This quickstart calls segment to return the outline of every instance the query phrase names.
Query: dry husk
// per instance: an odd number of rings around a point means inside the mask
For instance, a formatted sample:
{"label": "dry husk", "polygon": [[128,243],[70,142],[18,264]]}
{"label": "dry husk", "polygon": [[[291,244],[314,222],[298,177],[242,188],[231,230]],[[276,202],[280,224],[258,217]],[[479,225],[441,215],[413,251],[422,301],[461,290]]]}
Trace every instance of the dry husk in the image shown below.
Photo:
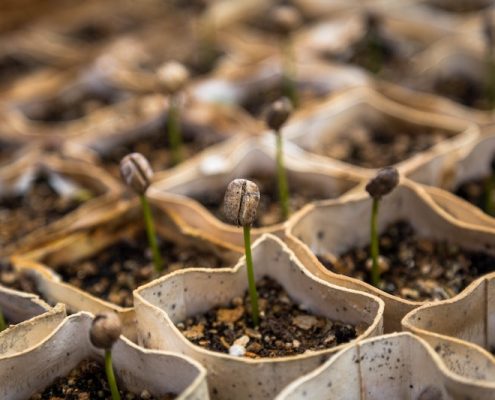
{"label": "dry husk", "polygon": [[[268,133],[261,138],[239,138],[206,152],[193,161],[185,163],[170,173],[159,174],[150,192],[150,196],[164,201],[169,209],[180,219],[181,223],[208,236],[224,241],[243,251],[243,233],[237,228],[221,221],[212,214],[193,197],[211,191],[219,191],[223,194],[230,181],[236,178],[245,178],[252,174],[276,174],[274,134]],[[287,141],[284,145],[284,160],[289,182],[289,188],[302,187],[314,187],[327,198],[339,197],[362,181],[361,177],[350,172],[336,171],[328,167],[315,166],[306,158],[300,154],[300,150]],[[252,234],[255,239],[265,233],[274,233],[279,235],[284,231],[285,222],[270,226],[252,229]]]}
{"label": "dry husk", "polygon": [[[331,283],[377,295],[385,301],[384,326],[386,332],[400,330],[400,322],[406,313],[421,305],[421,302],[403,299],[380,290],[365,282],[329,271],[319,261],[314,254],[324,254],[331,258],[336,257],[353,247],[360,247],[369,243],[369,223],[371,208],[371,200],[368,194],[363,191],[343,200],[322,201],[305,207],[290,222],[286,231],[286,240],[289,246],[302,261],[311,273]],[[489,228],[464,224],[443,211],[425,192],[421,187],[403,178],[400,184],[393,192],[382,199],[378,222],[380,232],[389,224],[399,220],[405,220],[412,225],[418,234],[438,240],[446,240],[460,245],[464,248],[492,253],[495,243],[495,231]]]}
{"label": "dry husk", "polygon": [[[492,399],[495,388],[493,381],[483,381],[468,377],[456,375],[446,368],[440,356],[424,341],[408,333],[396,333],[363,341],[347,348],[315,370],[292,383],[277,396],[275,400],[306,399],[370,400],[374,399],[389,400],[402,399],[406,400],[427,399],[470,399],[487,400]],[[460,357],[465,365],[469,365],[472,361],[467,353],[464,357]]]}
{"label": "dry husk", "polygon": [[[57,377],[65,375],[85,359],[95,359],[103,361],[103,352],[92,346],[89,340],[89,331],[92,319],[89,313],[78,313],[67,318],[53,330],[36,346],[14,355],[0,359],[0,397],[11,400],[22,400],[45,388]],[[168,392],[179,393],[177,399],[197,400],[209,398],[206,381],[206,371],[196,362],[177,354],[146,350],[135,345],[124,337],[121,337],[112,348],[112,361],[117,378],[126,389],[139,394],[145,389],[155,396],[163,395]]]}
{"label": "dry husk", "polygon": [[[224,304],[243,293],[247,288],[245,261],[243,257],[234,268],[217,270],[197,269],[178,271],[142,287],[134,292],[135,307],[138,324],[139,342],[147,347],[178,351],[191,357],[204,365],[208,371],[208,380],[212,397],[218,399],[270,399],[290,381],[315,367],[345,345],[322,351],[310,352],[299,356],[268,359],[257,359],[239,358],[206,350],[189,342],[174,325],[189,316],[204,312],[217,305]],[[305,267],[279,239],[272,235],[266,234],[253,245],[253,260],[255,267],[255,274],[258,279],[267,274],[282,284],[292,298],[314,312],[343,322],[356,324],[364,329],[357,340],[381,333],[383,303],[375,297],[331,285],[309,274]]]}

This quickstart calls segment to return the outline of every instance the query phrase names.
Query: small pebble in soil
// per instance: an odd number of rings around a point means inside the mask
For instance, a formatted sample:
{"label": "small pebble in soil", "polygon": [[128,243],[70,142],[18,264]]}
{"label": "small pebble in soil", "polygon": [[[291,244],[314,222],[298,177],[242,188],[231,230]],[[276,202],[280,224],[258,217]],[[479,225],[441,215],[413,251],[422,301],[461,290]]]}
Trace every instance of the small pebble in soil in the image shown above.
{"label": "small pebble in soil", "polygon": [[[380,256],[385,260],[388,268],[382,271],[380,289],[409,300],[421,301],[430,300],[442,300],[452,297],[460,292],[478,277],[495,270],[495,257],[486,253],[464,249],[455,244],[444,241],[439,241],[417,236],[412,226],[404,221],[399,221],[388,226],[379,238],[380,248]],[[359,279],[370,283],[369,245],[361,248],[354,248],[339,256],[337,261],[333,262],[326,256],[322,254],[317,255],[319,260],[329,270]]]}
{"label": "small pebble in soil", "polygon": [[[42,391],[31,396],[29,400],[111,400],[112,398],[103,366],[99,362],[92,360],[84,360],[65,377],[56,378],[53,383]],[[122,399],[131,400],[171,400],[176,398],[176,394],[168,393],[158,397],[152,396],[146,389],[138,394],[133,393],[123,390],[119,385],[119,391]]]}
{"label": "small pebble in soil", "polygon": [[[143,231],[135,237],[122,239],[88,259],[70,264],[64,264],[57,267],[56,271],[62,276],[63,280],[96,296],[123,307],[131,307],[133,303],[132,291],[141,285],[154,279],[151,253]],[[221,249],[216,253],[210,250],[175,244],[169,241],[158,238],[160,252],[164,260],[165,274],[180,269],[194,267],[215,268],[226,267],[230,264],[222,256]]]}
{"label": "small pebble in soil", "polygon": [[0,285],[7,287],[7,288],[40,295],[35,281],[33,277],[27,272],[22,272],[17,270],[13,268],[12,264],[5,260],[0,260]]}
{"label": "small pebble in soil", "polygon": [[260,326],[253,329],[250,313],[250,300],[247,290],[242,297],[236,297],[227,305],[214,308],[204,314],[188,318],[176,325],[187,339],[200,346],[214,351],[252,358],[269,357],[280,357],[301,354],[307,351],[314,351],[326,349],[351,341],[359,335],[358,329],[353,325],[331,320],[325,317],[311,314],[292,301],[281,285],[271,278],[265,276],[257,282],[260,311]]}

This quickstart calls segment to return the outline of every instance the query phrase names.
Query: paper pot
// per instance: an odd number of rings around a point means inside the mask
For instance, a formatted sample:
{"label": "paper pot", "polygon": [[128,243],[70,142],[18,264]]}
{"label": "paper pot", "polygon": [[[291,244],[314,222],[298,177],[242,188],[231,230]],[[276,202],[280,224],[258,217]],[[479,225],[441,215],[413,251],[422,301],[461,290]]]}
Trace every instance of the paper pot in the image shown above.
{"label": "paper pot", "polygon": [[[495,387],[493,382],[470,379],[454,374],[447,369],[440,358],[426,342],[408,333],[396,333],[363,341],[347,348],[312,372],[300,378],[288,386],[277,396],[275,400],[316,399],[368,400],[376,399],[385,400],[402,399],[407,400],[440,399],[474,399],[485,400],[492,399]],[[469,358],[462,361],[469,364]]]}
{"label": "paper pot", "polygon": [[[242,231],[224,221],[219,214],[214,214],[201,204],[200,199],[214,196],[218,199],[217,203],[221,204],[226,189],[231,180],[238,178],[265,177],[263,176],[276,177],[276,168],[274,136],[271,132],[262,137],[236,140],[206,153],[193,162],[185,163],[172,172],[158,175],[150,193],[151,197],[162,200],[183,224],[206,235],[229,243],[242,251],[243,247]],[[309,192],[309,200],[339,197],[361,181],[361,176],[312,165],[309,159],[300,156],[300,151],[290,143],[284,143],[284,160],[289,182],[289,190],[293,193]],[[274,233],[280,235],[283,231],[285,223],[272,223],[268,222],[252,230],[253,237],[258,237],[264,233]],[[265,191],[274,188],[265,186]],[[261,188],[262,199],[265,194]]]}
{"label": "paper pot", "polygon": [[[26,350],[35,346],[56,328],[63,320],[66,316],[65,305],[59,304],[52,308],[34,296],[19,292],[9,291],[0,287],[0,306],[7,318],[18,322],[0,333],[0,359],[5,358]],[[6,303],[9,300],[11,304]]]}
{"label": "paper pot", "polygon": [[[66,375],[82,361],[88,359],[95,359],[103,363],[103,352],[93,347],[89,340],[89,331],[92,319],[91,315],[86,313],[78,313],[67,318],[35,347],[10,357],[0,359],[0,397],[11,400],[23,400],[48,386],[55,378]],[[142,349],[122,336],[112,348],[113,365],[119,385],[139,395],[145,389],[155,396],[161,396],[169,392],[178,393],[178,399],[198,400],[209,398],[206,381],[206,371],[198,363],[177,354]]]}
{"label": "paper pot", "polygon": [[[328,282],[378,295],[385,301],[384,326],[386,332],[400,330],[400,321],[406,313],[422,304],[421,302],[405,299],[385,292],[357,279],[329,271],[319,262],[315,254],[324,254],[329,258],[337,257],[353,247],[361,247],[369,243],[369,224],[371,208],[371,200],[366,192],[361,193],[347,199],[324,201],[306,207],[292,219],[286,231],[286,240],[290,247],[312,273]],[[459,245],[463,248],[494,254],[492,249],[495,244],[495,230],[464,224],[443,211],[424,192],[422,188],[410,181],[403,179],[398,187],[390,194],[384,197],[381,202],[378,223],[380,233],[391,223],[403,220],[411,224],[418,235]]]}
{"label": "paper pot", "polygon": [[422,337],[433,344],[442,339],[449,340],[455,343],[461,343],[473,346],[491,360],[495,364],[495,359],[491,353],[495,348],[495,312],[493,308],[493,299],[495,295],[495,273],[491,273],[473,282],[468,288],[458,295],[450,299],[436,303],[429,303],[407,314],[402,321],[403,328]]}
{"label": "paper pot", "polygon": [[[201,363],[208,371],[208,381],[212,397],[218,399],[270,399],[284,386],[293,379],[317,366],[345,345],[341,345],[331,349],[306,353],[302,355],[283,358],[257,359],[240,358],[206,350],[189,342],[174,325],[188,317],[204,312],[215,306],[228,303],[233,297],[242,295],[247,288],[245,262],[242,258],[235,268],[218,270],[195,269],[176,272],[134,291],[136,316],[138,322],[139,342],[146,347],[177,351],[189,356]],[[356,340],[381,333],[383,303],[375,297],[331,285],[309,274],[303,265],[285,245],[275,236],[266,234],[253,245],[253,256],[256,277],[269,276],[277,280],[288,292],[291,297],[315,313],[344,322],[356,324],[363,327],[363,332]]]}
{"label": "paper pot", "polygon": [[[372,176],[376,173],[376,169],[364,168],[318,154],[317,151],[325,142],[334,141],[337,146],[340,138],[348,133],[350,124],[357,126],[379,126],[385,124],[412,128],[416,129],[420,128],[445,132],[448,137],[426,150],[415,154],[395,165],[403,175],[414,174],[422,179],[423,184],[439,178],[427,174],[431,170],[430,166],[433,161],[441,165],[454,163],[458,158],[463,147],[468,146],[475,141],[479,134],[477,127],[459,119],[454,119],[444,116],[426,113],[405,107],[386,99],[374,91],[364,88],[358,88],[330,97],[328,101],[313,108],[304,110],[291,120],[283,130],[285,136],[291,142],[303,148],[310,159],[321,164],[327,164],[339,169],[344,169],[363,176]],[[443,171],[439,168],[438,175]]]}
{"label": "paper pot", "polygon": [[[25,194],[32,186],[37,177],[45,176],[51,188],[62,198],[76,198],[81,195],[81,201],[79,206],[64,215],[49,221],[48,225],[30,228],[19,239],[11,238],[2,239],[2,246],[1,255],[9,255],[15,250],[27,249],[33,246],[44,243],[57,232],[63,234],[79,228],[91,226],[105,205],[114,202],[121,190],[119,184],[104,171],[98,167],[77,161],[66,160],[38,152],[29,152],[15,163],[0,170],[0,196],[4,199]],[[88,190],[90,194],[87,200],[86,198]],[[12,223],[5,219],[3,223]]]}
{"label": "paper pot", "polygon": [[[88,229],[81,229],[57,238],[28,252],[16,253],[12,258],[12,262],[15,268],[27,269],[34,275],[37,282],[37,288],[42,294],[45,299],[51,303],[63,302],[71,312],[84,311],[95,313],[110,310],[117,312],[121,317],[124,327],[124,334],[131,339],[136,338],[134,309],[126,307],[122,307],[91,294],[68,283],[63,281],[57,272],[61,266],[84,261],[102,252],[107,248],[123,239],[133,238],[144,230],[141,207],[135,202],[120,202],[105,215],[101,214],[98,223]],[[224,247],[217,241],[211,241],[204,238],[200,232],[189,232],[182,230],[182,226],[177,226],[164,209],[163,204],[156,201],[151,203],[157,232],[160,237],[170,240],[177,244],[195,248],[215,254],[227,265],[233,265],[240,254]]]}

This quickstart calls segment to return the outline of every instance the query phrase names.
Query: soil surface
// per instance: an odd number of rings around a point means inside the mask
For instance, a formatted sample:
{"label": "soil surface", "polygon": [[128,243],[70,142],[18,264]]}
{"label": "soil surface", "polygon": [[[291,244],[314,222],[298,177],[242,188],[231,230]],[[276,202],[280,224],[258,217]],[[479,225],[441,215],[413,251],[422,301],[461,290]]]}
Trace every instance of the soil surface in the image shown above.
{"label": "soil surface", "polygon": [[486,178],[481,178],[468,181],[460,185],[455,189],[454,193],[458,196],[471,203],[486,212],[485,209],[485,199],[487,195],[485,185],[486,187]]}
{"label": "soil surface", "polygon": [[[417,236],[411,225],[403,220],[389,226],[379,237],[381,264],[384,271],[381,276],[380,289],[406,299],[419,301],[430,300],[441,300],[450,298],[457,294],[479,277],[495,270],[495,258],[485,253],[467,250],[449,242],[432,240]],[[369,246],[357,249],[352,249],[339,257],[338,261],[334,264],[326,255],[319,254],[318,258],[326,268],[334,272],[356,278],[370,283],[370,268],[371,264]]]}
{"label": "soil surface", "polygon": [[[29,400],[110,400],[112,399],[104,368],[99,362],[91,360],[84,360],[65,377],[56,378],[54,382],[41,392],[33,395]],[[138,394],[136,394],[123,390],[119,385],[119,391],[122,399],[129,400],[171,400],[176,398],[176,395],[170,393],[160,397],[154,397],[146,390]]]}
{"label": "soil surface", "polygon": [[[120,176],[119,168],[119,164],[122,158],[128,154],[134,152],[138,152],[144,155],[150,163],[154,171],[158,171],[166,169],[172,166],[172,160],[170,150],[168,146],[168,137],[166,125],[164,119],[159,127],[145,137],[141,137],[129,142],[114,146],[110,152],[102,156],[106,168],[115,176]],[[212,145],[220,142],[225,138],[207,127],[190,127],[182,125],[183,144],[182,148],[183,152],[183,160],[187,160],[192,156],[204,149]]]}
{"label": "soil surface", "polygon": [[[278,198],[278,185],[276,176],[262,175],[252,175],[254,176],[242,177],[256,183],[259,187],[261,196],[256,218],[255,222],[252,226],[257,227],[268,226],[283,222],[283,218],[280,209]],[[304,186],[300,184],[297,187],[297,191],[294,192],[294,188],[289,179],[290,205],[291,212],[297,211],[307,204],[312,201],[328,198],[319,188]],[[218,191],[205,193],[193,197],[210,211],[214,215],[219,219],[227,223],[223,211],[223,207],[224,191]]]}
{"label": "soil surface", "polygon": [[[133,303],[132,291],[141,285],[149,282],[154,278],[151,253],[145,234],[141,232],[136,238],[123,239],[88,259],[80,262],[58,266],[55,270],[62,276],[63,280],[96,296],[123,307],[131,307]],[[179,269],[195,267],[216,268],[229,266],[227,262],[218,255],[207,250],[181,246],[165,240],[158,238],[160,251],[164,261],[164,273],[169,273]]]}
{"label": "soil surface", "polygon": [[456,1],[431,1],[427,2],[428,6],[432,8],[440,10],[449,12],[462,14],[480,11],[494,4],[492,0],[459,0]]}
{"label": "soil surface", "polygon": [[75,196],[70,197],[62,197],[48,184],[48,180],[44,177],[40,176],[35,181],[27,192],[23,195],[0,198],[0,245],[6,245],[12,243],[38,228],[45,226],[73,211],[77,209],[85,200],[89,199],[93,195],[86,189],[82,189],[80,193]]}
{"label": "soil surface", "polygon": [[283,287],[271,278],[264,277],[257,283],[260,311],[260,326],[254,330],[250,313],[251,307],[247,290],[243,297],[234,298],[227,306],[215,308],[202,315],[195,316],[177,324],[184,336],[192,342],[207,349],[223,353],[229,353],[229,349],[234,343],[242,345],[246,349],[245,357],[253,358],[268,357],[280,357],[301,354],[309,350],[313,351],[327,349],[352,340],[358,336],[357,328],[352,325],[330,320],[322,316],[315,316],[292,301]]}
{"label": "soil surface", "polygon": [[12,289],[35,294],[40,295],[35,281],[33,277],[26,272],[22,272],[15,270],[9,262],[5,261],[0,261],[0,284],[10,289]]}
{"label": "soil surface", "polygon": [[401,162],[420,152],[425,151],[449,137],[447,133],[441,130],[402,124],[395,127],[391,124],[386,126],[373,127],[361,124],[348,127],[345,134],[322,140],[320,146],[312,151],[325,156],[343,161],[364,168],[380,168]]}
{"label": "soil surface", "polygon": [[440,77],[434,82],[432,90],[436,93],[468,107],[475,108],[481,110],[489,110],[490,106],[487,97],[487,91],[480,83],[469,76],[465,74],[457,73],[458,74]]}
{"label": "soil surface", "polygon": [[0,61],[0,85],[3,86],[9,84],[17,79],[34,71],[41,66],[41,63],[34,60],[24,60],[18,59],[14,57],[4,56]]}

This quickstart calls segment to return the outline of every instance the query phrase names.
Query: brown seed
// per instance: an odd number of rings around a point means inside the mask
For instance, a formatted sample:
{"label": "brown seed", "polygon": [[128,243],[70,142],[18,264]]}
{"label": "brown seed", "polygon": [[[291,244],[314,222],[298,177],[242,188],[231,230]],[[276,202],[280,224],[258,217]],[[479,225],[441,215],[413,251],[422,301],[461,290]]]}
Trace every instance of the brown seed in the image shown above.
{"label": "brown seed", "polygon": [[256,217],[256,213],[260,198],[259,190],[257,186],[254,182],[244,179],[236,179],[231,181],[227,188],[224,199],[224,214],[230,223],[240,226],[248,226],[252,225]]}
{"label": "brown seed", "polygon": [[395,167],[386,167],[378,171],[377,175],[372,179],[368,183],[365,188],[372,198],[378,199],[385,195],[389,193],[398,185],[399,181],[399,173]]}
{"label": "brown seed", "polygon": [[142,195],[145,193],[149,186],[153,177],[153,171],[147,159],[141,153],[131,153],[123,158],[120,163],[120,172],[123,180],[135,193]]}
{"label": "brown seed", "polygon": [[157,72],[157,76],[160,88],[160,91],[164,92],[168,94],[174,94],[180,91],[184,88],[188,81],[189,77],[189,73],[185,66],[175,61],[171,61],[163,65],[159,68]]}
{"label": "brown seed", "polygon": [[103,349],[110,349],[118,339],[122,332],[122,326],[119,316],[114,312],[103,312],[98,314],[97,314],[93,320],[90,332],[90,341],[95,347]]}
{"label": "brown seed", "polygon": [[290,100],[286,97],[282,97],[270,105],[267,111],[266,116],[266,123],[268,127],[278,133],[280,129],[285,123],[289,117],[292,112],[293,108]]}

